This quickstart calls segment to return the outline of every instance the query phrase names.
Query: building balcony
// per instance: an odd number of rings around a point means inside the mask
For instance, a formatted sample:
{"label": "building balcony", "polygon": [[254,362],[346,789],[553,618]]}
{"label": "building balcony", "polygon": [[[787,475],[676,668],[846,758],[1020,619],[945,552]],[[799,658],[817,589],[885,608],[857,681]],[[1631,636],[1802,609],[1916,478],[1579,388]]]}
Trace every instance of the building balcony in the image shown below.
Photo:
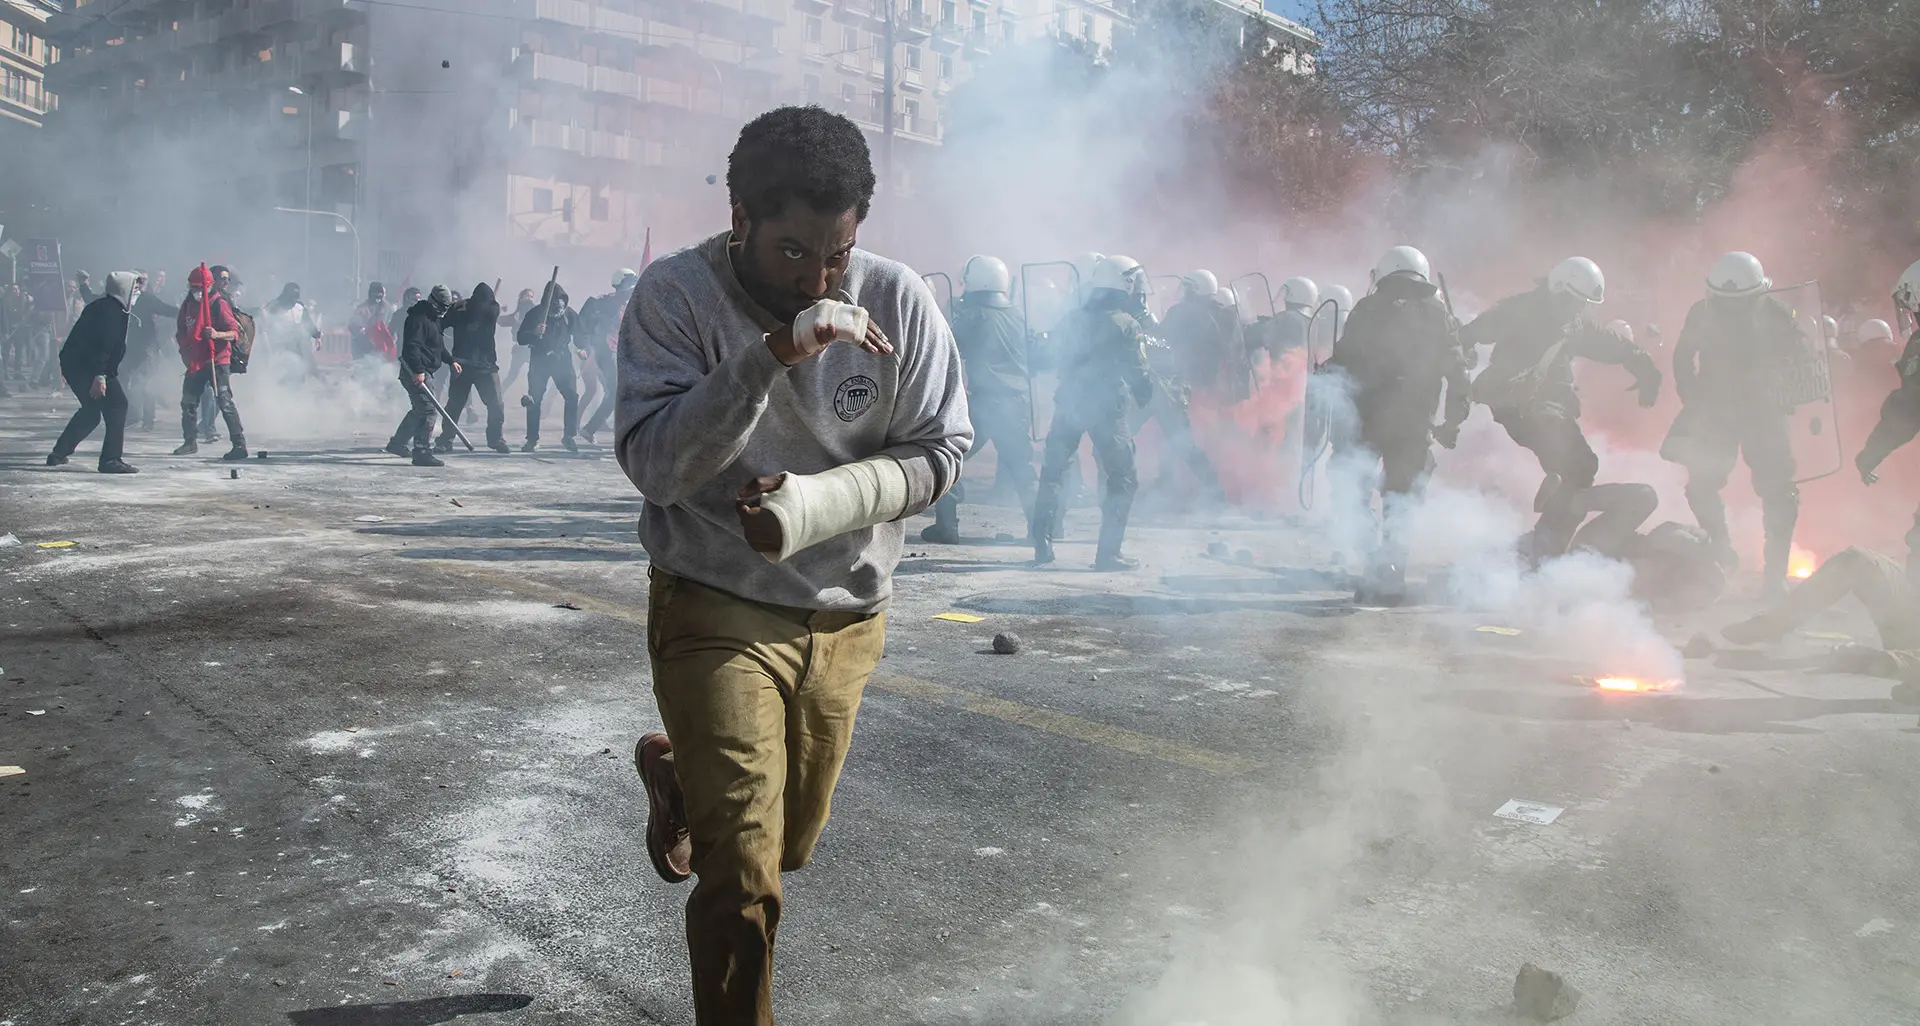
{"label": "building balcony", "polygon": [[642,80],[637,97],[642,103],[685,110],[694,110],[694,90],[685,84],[667,79],[648,78]]}
{"label": "building balcony", "polygon": [[750,19],[777,24],[785,24],[785,8],[791,0],[692,0],[701,6],[720,9],[730,14]]}
{"label": "building balcony", "polygon": [[535,148],[567,152],[584,155],[588,152],[590,131],[578,127],[539,120],[521,120],[514,126],[513,135],[521,143]]}
{"label": "building balcony", "polygon": [[888,0],[835,0],[835,18],[848,23],[881,22],[885,20],[885,4]]}
{"label": "building balcony", "polygon": [[559,23],[582,29],[592,28],[594,9],[580,0],[522,0],[516,7],[522,8],[523,16],[536,20]]}
{"label": "building balcony", "polygon": [[[235,9],[212,20],[218,40],[226,40],[271,35],[305,39],[312,26],[302,20],[302,0],[267,0],[247,7]],[[303,29],[297,34],[283,31],[283,26],[298,23]]]}
{"label": "building balcony", "polygon": [[638,97],[641,92],[641,79],[639,75],[613,68],[595,66],[589,69],[589,88],[594,92],[627,97]]}
{"label": "building balcony", "polygon": [[941,22],[934,27],[931,44],[936,51],[947,53],[956,52],[963,44],[968,30],[956,22]]}
{"label": "building balcony", "polygon": [[903,42],[918,42],[928,40],[934,34],[934,22],[923,10],[910,7],[904,10],[896,11],[894,15],[894,28]]}
{"label": "building balcony", "polygon": [[652,41],[655,34],[654,27],[645,18],[605,7],[594,7],[591,13],[591,30],[625,40],[645,43]]}
{"label": "building balcony", "polygon": [[794,0],[793,5],[796,9],[806,14],[819,14],[827,12],[833,5],[831,0]]}
{"label": "building balcony", "polygon": [[590,67],[584,62],[542,53],[534,53],[527,72],[534,81],[561,84],[584,90],[588,88]]}
{"label": "building balcony", "polygon": [[37,96],[29,93],[23,82],[18,86],[0,86],[0,118],[22,121],[36,125],[40,125],[48,112],[46,95],[43,91]]}
{"label": "building balcony", "polygon": [[596,130],[588,133],[586,153],[590,157],[624,162],[633,160],[639,148],[635,139],[628,135]]}
{"label": "building balcony", "polygon": [[966,48],[969,54],[983,56],[991,53],[999,41],[990,28],[978,27],[968,31],[965,40]]}

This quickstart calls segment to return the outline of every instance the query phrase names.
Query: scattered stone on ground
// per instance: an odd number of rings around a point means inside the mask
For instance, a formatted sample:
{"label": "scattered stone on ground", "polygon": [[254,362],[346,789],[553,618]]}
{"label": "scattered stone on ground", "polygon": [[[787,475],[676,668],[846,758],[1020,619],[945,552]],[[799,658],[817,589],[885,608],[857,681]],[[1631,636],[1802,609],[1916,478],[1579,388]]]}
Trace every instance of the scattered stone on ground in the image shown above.
{"label": "scattered stone on ground", "polygon": [[1577,1008],[1582,995],[1576,988],[1566,982],[1560,974],[1526,963],[1520,969],[1513,986],[1514,1010],[1517,1014],[1541,1022],[1550,1022],[1572,1014]]}

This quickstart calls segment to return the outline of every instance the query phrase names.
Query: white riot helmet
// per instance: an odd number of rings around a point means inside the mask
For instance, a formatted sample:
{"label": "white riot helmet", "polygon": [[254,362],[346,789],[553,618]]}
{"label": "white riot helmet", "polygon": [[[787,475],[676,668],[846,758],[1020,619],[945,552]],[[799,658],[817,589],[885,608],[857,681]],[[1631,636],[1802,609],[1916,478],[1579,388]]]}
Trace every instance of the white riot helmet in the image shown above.
{"label": "white riot helmet", "polygon": [[1905,270],[1898,280],[1892,294],[1893,299],[1897,306],[1911,313],[1920,314],[1920,261],[1916,261]]}
{"label": "white riot helmet", "polygon": [[1549,290],[1553,293],[1571,295],[1589,304],[1600,304],[1604,301],[1605,286],[1603,273],[1592,260],[1582,257],[1571,257],[1562,261],[1553,268],[1548,277]]}
{"label": "white riot helmet", "polygon": [[1760,261],[1750,253],[1737,251],[1724,254],[1715,261],[1707,275],[1707,285],[1713,294],[1726,297],[1734,297],[1755,295],[1765,291],[1771,287],[1771,282],[1765,275]]}
{"label": "white riot helmet", "polygon": [[1430,263],[1422,252],[1412,246],[1396,246],[1385,253],[1371,274],[1371,279],[1376,285],[1385,279],[1397,274],[1415,277],[1424,282],[1430,280]]}
{"label": "white riot helmet", "polygon": [[1103,258],[1094,265],[1089,284],[1091,290],[1107,289],[1130,293],[1141,274],[1141,268],[1137,261],[1125,256],[1116,255]]}
{"label": "white riot helmet", "polygon": [[968,260],[963,269],[962,280],[962,293],[986,292],[1007,295],[1011,288],[1011,278],[1006,264],[998,258],[987,255],[975,255]]}
{"label": "white riot helmet", "polygon": [[622,268],[612,274],[612,287],[617,290],[631,285],[637,282],[639,276],[637,272],[629,268]]}
{"label": "white riot helmet", "polygon": [[1622,319],[1616,319],[1605,323],[1605,330],[1626,342],[1631,343],[1635,341],[1634,331],[1630,323]]}
{"label": "white riot helmet", "polygon": [[1078,273],[1083,288],[1090,288],[1089,283],[1098,264],[1105,259],[1105,255],[1095,252],[1089,252],[1083,254],[1074,260],[1073,263]]}
{"label": "white riot helmet", "polygon": [[1288,279],[1282,284],[1281,291],[1283,305],[1290,307],[1298,306],[1312,309],[1319,301],[1319,289],[1313,281],[1305,277],[1297,276]]}
{"label": "white riot helmet", "polygon": [[1837,321],[1832,316],[1824,315],[1820,318],[1823,337],[1831,344],[1839,338],[1839,327]]}
{"label": "white riot helmet", "polygon": [[1221,290],[1217,276],[1209,270],[1201,269],[1182,276],[1181,280],[1190,295],[1201,298],[1217,297]]}
{"label": "white riot helmet", "polygon": [[1872,319],[1861,324],[1858,334],[1860,344],[1893,341],[1893,333],[1886,320]]}
{"label": "white riot helmet", "polygon": [[1323,299],[1333,301],[1338,312],[1343,315],[1351,311],[1354,300],[1351,291],[1344,286],[1334,285],[1326,289]]}
{"label": "white riot helmet", "polygon": [[1237,309],[1238,305],[1237,292],[1231,287],[1220,287],[1214,298],[1219,305],[1228,309]]}

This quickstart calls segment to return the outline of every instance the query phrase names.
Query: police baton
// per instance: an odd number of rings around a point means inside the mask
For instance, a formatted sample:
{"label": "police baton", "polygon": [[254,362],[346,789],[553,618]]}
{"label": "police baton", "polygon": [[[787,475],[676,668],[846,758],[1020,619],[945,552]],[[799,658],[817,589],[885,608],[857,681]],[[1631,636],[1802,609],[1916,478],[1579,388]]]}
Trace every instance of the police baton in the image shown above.
{"label": "police baton", "polygon": [[434,395],[430,384],[423,381],[418,384],[424,394],[435,409],[444,424],[453,431],[469,452],[475,452],[475,448],[454,419],[450,417],[445,409]]}

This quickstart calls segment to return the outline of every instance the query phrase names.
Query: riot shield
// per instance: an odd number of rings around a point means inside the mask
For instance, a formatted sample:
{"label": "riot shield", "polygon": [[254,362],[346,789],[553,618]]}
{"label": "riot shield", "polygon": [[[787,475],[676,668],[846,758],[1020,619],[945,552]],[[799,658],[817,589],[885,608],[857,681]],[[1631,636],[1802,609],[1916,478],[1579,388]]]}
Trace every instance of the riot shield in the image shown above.
{"label": "riot shield", "polygon": [[1796,468],[1796,485],[1836,474],[1846,466],[1835,392],[1833,387],[1818,281],[1809,281],[1770,290],[1769,294],[1792,314],[1796,332],[1792,340],[1781,340],[1784,351],[1778,354],[1773,377],[1774,396],[1782,407],[1791,408],[1792,449]]}
{"label": "riot shield", "polygon": [[1026,367],[1030,416],[1030,436],[1034,442],[1043,442],[1046,437],[1039,430],[1041,419],[1038,398],[1039,388],[1035,385],[1036,340],[1049,352],[1057,345],[1057,330],[1073,307],[1081,289],[1079,269],[1071,261],[1046,261],[1020,265],[1018,280],[1022,316],[1026,334]]}
{"label": "riot shield", "polygon": [[[1255,371],[1253,352],[1256,347],[1264,348],[1266,335],[1271,329],[1277,310],[1269,280],[1263,272],[1253,271],[1234,279],[1225,286],[1233,292],[1244,339],[1237,357],[1238,371],[1246,383],[1242,397],[1258,394],[1260,386],[1259,378]],[[1258,296],[1260,303],[1253,304],[1250,298]],[[1257,281],[1259,288],[1252,287]]]}
{"label": "riot shield", "polygon": [[[1318,305],[1309,320],[1307,351],[1309,365],[1301,407],[1302,416],[1299,499],[1302,510],[1312,509],[1317,467],[1330,445],[1337,389],[1320,367],[1331,355],[1344,319],[1335,300],[1329,298]],[[1328,342],[1325,353],[1318,351],[1315,342],[1324,337]]]}
{"label": "riot shield", "polygon": [[[1184,281],[1179,275],[1153,275],[1147,277],[1147,306],[1149,314],[1156,320],[1164,319],[1168,310],[1182,296]],[[1156,289],[1153,284],[1157,281],[1171,281],[1174,287],[1167,290]]]}
{"label": "riot shield", "polygon": [[[1241,276],[1228,283],[1227,287],[1233,290],[1237,301],[1243,308],[1252,312],[1253,317],[1258,317],[1258,307],[1247,307],[1250,293],[1258,295],[1267,312],[1265,316],[1275,316],[1278,311],[1269,280],[1263,272],[1254,271]],[[1257,293],[1242,289],[1241,284],[1255,280],[1259,282],[1260,288]]]}
{"label": "riot shield", "polygon": [[952,308],[955,292],[952,278],[945,272],[936,271],[923,274],[922,278],[931,288],[937,278],[944,286],[945,300],[941,307],[943,313],[951,320]]}

